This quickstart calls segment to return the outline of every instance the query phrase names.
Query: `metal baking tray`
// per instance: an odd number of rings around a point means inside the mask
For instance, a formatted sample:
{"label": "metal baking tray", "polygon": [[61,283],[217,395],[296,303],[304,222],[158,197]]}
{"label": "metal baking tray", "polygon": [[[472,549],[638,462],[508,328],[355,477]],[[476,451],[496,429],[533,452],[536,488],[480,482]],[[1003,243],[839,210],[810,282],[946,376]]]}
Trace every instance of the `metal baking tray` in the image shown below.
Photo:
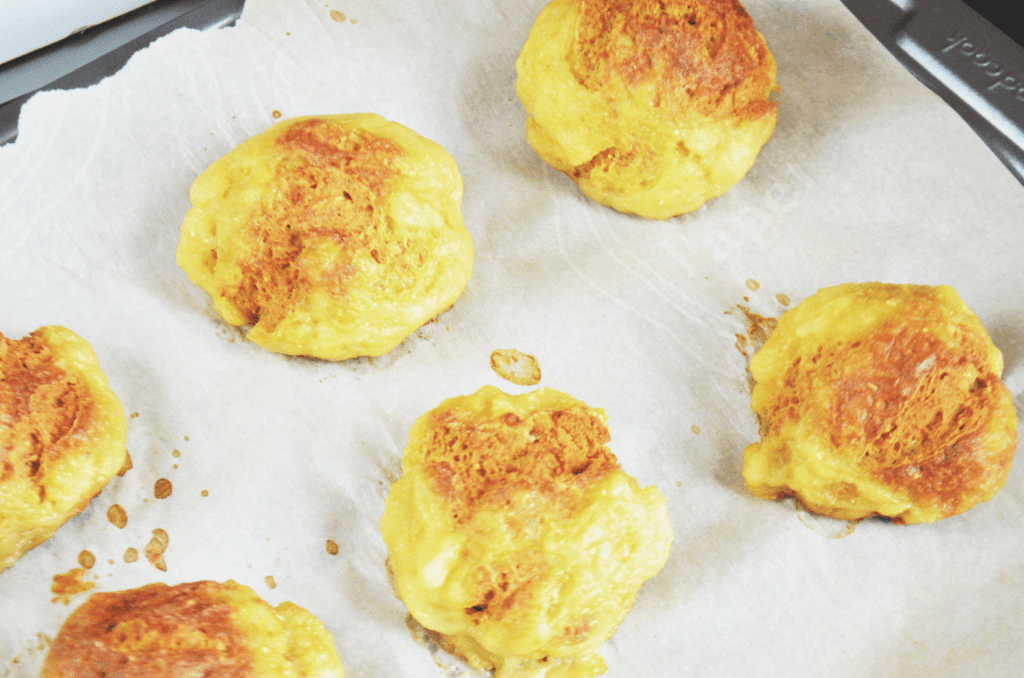
{"label": "metal baking tray", "polygon": [[[20,54],[0,65],[0,145],[13,141],[17,135],[18,116],[25,101],[38,91],[87,87],[117,72],[135,52],[147,46],[158,38],[182,27],[205,30],[232,25],[242,12],[245,0],[158,0],[154,2],[134,1],[80,3],[73,10],[65,3],[31,0],[27,3],[11,2],[0,9],[0,16],[8,26],[0,28],[0,35],[18,32],[18,38],[6,42],[0,56]],[[84,26],[54,42],[50,41],[91,18],[102,19],[99,23]],[[130,11],[117,15],[119,11],[135,7]]]}
{"label": "metal baking tray", "polygon": [[[1020,182],[1024,185],[1024,48],[962,0],[843,0],[844,4],[905,68],[941,97],[968,123]],[[976,7],[1002,23],[1010,17],[998,6],[975,1]],[[1015,17],[1013,25],[1018,29],[1014,36],[1018,41],[1021,24]]]}

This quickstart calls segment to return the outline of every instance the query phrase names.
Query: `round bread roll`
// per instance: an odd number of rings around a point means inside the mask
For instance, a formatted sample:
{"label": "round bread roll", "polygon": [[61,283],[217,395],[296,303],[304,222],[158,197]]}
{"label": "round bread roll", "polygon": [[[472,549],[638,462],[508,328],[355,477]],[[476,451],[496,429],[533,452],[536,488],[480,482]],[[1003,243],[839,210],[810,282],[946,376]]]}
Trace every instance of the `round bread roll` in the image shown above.
{"label": "round bread roll", "polygon": [[120,470],[126,461],[126,419],[120,402],[112,392],[89,343],[70,330],[55,325],[40,328],[18,342],[0,335],[0,571],[6,569],[27,551],[50,538],[66,521],[80,513]]}
{"label": "round bread roll", "polygon": [[176,678],[196,675],[208,678],[342,678],[344,673],[331,636],[315,616],[289,601],[272,608],[250,588],[229,580],[223,583],[204,581],[169,586],[158,583],[131,590],[93,594],[67,618],[44,660],[41,678],[100,678],[107,675],[125,678]]}
{"label": "round bread roll", "polygon": [[605,413],[560,392],[545,388],[515,397],[487,385],[473,395],[449,399],[416,420],[403,455],[401,479],[392,485],[380,524],[397,592],[420,625],[439,634],[444,647],[477,668],[494,669],[496,678],[553,675],[589,678],[606,670],[597,648],[610,637],[631,608],[641,585],[665,566],[672,538],[664,498],[654,485],[641,489],[635,479],[623,472],[607,444],[610,439]]}
{"label": "round bread roll", "polygon": [[794,497],[810,511],[835,518],[853,520],[878,515],[902,524],[930,522],[966,511],[980,502],[989,500],[1007,480],[1017,443],[1017,419],[1011,395],[1000,379],[1004,361],[980,322],[951,287],[868,283],[842,285],[821,290],[781,316],[777,327],[750,363],[755,381],[751,404],[761,423],[762,441],[748,446],[743,454],[743,476],[749,492],[766,499]]}
{"label": "round bread roll", "polygon": [[517,61],[517,92],[528,113],[527,140],[544,161],[575,180],[585,195],[617,210],[660,220],[696,209],[706,201],[725,192],[748,172],[761,148],[774,131],[777,105],[767,99],[776,86],[776,63],[745,9],[735,0],[554,0],[541,11]]}
{"label": "round bread roll", "polygon": [[373,113],[292,118],[275,124],[265,132],[246,141],[215,162],[197,178],[191,189],[192,208],[183,221],[176,261],[194,283],[208,292],[218,313],[231,325],[251,325],[247,337],[269,351],[334,360],[385,354],[423,324],[451,306],[464,289],[472,270],[473,244],[461,215],[462,180],[454,160],[441,146]]}

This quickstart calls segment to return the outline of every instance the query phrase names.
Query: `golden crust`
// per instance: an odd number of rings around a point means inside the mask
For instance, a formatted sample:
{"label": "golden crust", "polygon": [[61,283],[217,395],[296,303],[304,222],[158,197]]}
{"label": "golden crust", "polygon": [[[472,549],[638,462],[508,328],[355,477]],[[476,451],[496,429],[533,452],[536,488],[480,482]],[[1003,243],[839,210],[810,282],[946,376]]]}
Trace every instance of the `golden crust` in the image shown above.
{"label": "golden crust", "polygon": [[41,328],[17,342],[0,335],[0,571],[8,567],[25,552],[49,538],[64,522],[78,514],[121,468],[126,458],[126,421],[120,403],[110,389],[88,342],[64,327],[50,326]]}
{"label": "golden crust", "polygon": [[238,678],[291,675],[299,677],[342,678],[343,671],[328,633],[311,614],[288,602],[273,609],[249,588],[230,581],[222,583],[203,581],[169,586],[159,583],[132,590],[94,594],[66,620],[45,659],[42,678],[83,678],[116,675],[124,678],[202,676],[213,678]]}
{"label": "golden crust", "polygon": [[496,675],[539,676],[557,664],[568,676],[582,678],[603,672],[604,663],[595,650],[610,636],[632,606],[640,585],[664,566],[672,538],[663,498],[654,486],[643,489],[623,471],[607,445],[610,439],[605,414],[551,388],[512,397],[493,387],[484,387],[474,395],[450,399],[420,418],[413,427],[403,458],[403,477],[391,487],[381,525],[398,592],[416,620],[442,636],[442,644],[478,668],[496,668]]}
{"label": "golden crust", "polygon": [[870,283],[826,288],[783,315],[775,331],[751,362],[756,383],[751,405],[761,421],[763,438],[744,452],[744,479],[752,494],[768,499],[796,497],[813,512],[850,520],[881,514],[899,523],[929,522],[957,514],[991,498],[1007,479],[1017,443],[1016,415],[1010,393],[1001,382],[1002,358],[980,323],[952,288]]}
{"label": "golden crust", "polygon": [[657,105],[688,112],[693,111],[712,118],[752,121],[775,112],[777,105],[766,100],[766,96],[776,85],[770,66],[770,56],[765,42],[758,34],[749,15],[740,3],[733,0],[689,0],[674,2],[612,0],[608,2],[580,2],[574,47],[569,59],[572,70],[579,82],[592,91],[615,89],[620,82],[632,87],[650,83],[655,88]]}
{"label": "golden crust", "polygon": [[510,496],[520,493],[541,493],[552,498],[552,515],[569,516],[575,511],[588,488],[605,475],[620,467],[607,445],[610,440],[608,429],[595,413],[582,406],[575,406],[562,410],[550,410],[530,413],[525,419],[511,412],[494,421],[477,421],[470,415],[451,410],[433,414],[424,453],[427,475],[433,482],[435,492],[448,503],[451,520],[457,524],[471,520],[475,511],[492,509],[508,504]]}
{"label": "golden crust", "polygon": [[293,118],[279,123],[234,149],[197,178],[191,193],[193,206],[183,222],[177,260],[192,280],[210,294],[216,310],[233,325],[253,325],[248,335],[255,343],[277,352],[335,360],[386,353],[417,328],[452,305],[466,285],[472,266],[473,246],[461,216],[462,181],[453,159],[438,145],[393,122],[371,114]]}
{"label": "golden crust", "polygon": [[527,139],[545,161],[574,179],[586,195],[615,209],[661,219],[689,211],[727,190],[744,176],[774,129],[777,105],[767,98],[777,88],[775,61],[743,6],[733,0],[638,0],[554,0],[541,12],[517,62],[517,91],[528,112]]}

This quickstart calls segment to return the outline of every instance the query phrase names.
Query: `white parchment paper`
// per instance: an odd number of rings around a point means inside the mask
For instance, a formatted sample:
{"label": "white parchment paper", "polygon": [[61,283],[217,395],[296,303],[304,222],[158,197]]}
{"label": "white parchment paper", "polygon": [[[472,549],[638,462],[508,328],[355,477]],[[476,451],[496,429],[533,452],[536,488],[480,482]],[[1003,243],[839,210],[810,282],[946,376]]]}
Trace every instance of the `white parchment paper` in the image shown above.
{"label": "white parchment paper", "polygon": [[[670,562],[640,593],[636,606],[603,650],[611,676],[905,677],[1014,675],[1024,663],[1024,475],[1019,464],[994,500],[938,524],[902,527],[868,519],[842,539],[846,525],[802,514],[789,502],[764,502],[746,493],[740,475],[742,448],[757,438],[739,335],[749,330],[738,304],[769,317],[826,285],[871,280],[953,285],[983,321],[1006,357],[1005,379],[1020,410],[1024,401],[1024,190],[953,111],[909,75],[836,0],[749,0],[746,4],[779,63],[778,129],[743,182],[697,211],[662,223],[623,215],[583,198],[571,180],[544,165],[524,140],[525,113],[514,92],[515,59],[544,0],[249,0],[237,26],[207,33],[178,30],[134,56],[120,73],[88,89],[38,94],[23,107],[18,142],[0,149],[0,332],[16,339],[47,323],[65,325],[90,341],[127,413],[133,470],[112,482],[89,508],[0,576],[0,676],[36,676],[49,642],[75,604],[51,603],[51,578],[74,567],[82,549],[98,559],[87,575],[101,591],[212,578],[247,583],[274,605],[288,599],[317,614],[332,634],[349,677],[401,678],[451,675],[407,629],[405,607],[390,591],[378,521],[412,422],[443,399],[493,383],[512,393],[527,390],[499,379],[488,366],[494,348],[516,348],[538,358],[546,385],[608,410],[614,450],[626,471],[665,494],[675,535]],[[269,354],[223,323],[173,260],[190,184],[210,162],[272,123],[275,109],[286,116],[371,110],[441,143],[457,160],[465,182],[464,218],[476,246],[476,266],[466,291],[453,308],[384,357],[333,363]],[[168,532],[167,572],[122,557],[129,546],[142,552],[156,527]],[[126,508],[128,525],[118,530],[105,516],[114,502]],[[174,483],[170,498],[153,497],[159,477]]]}

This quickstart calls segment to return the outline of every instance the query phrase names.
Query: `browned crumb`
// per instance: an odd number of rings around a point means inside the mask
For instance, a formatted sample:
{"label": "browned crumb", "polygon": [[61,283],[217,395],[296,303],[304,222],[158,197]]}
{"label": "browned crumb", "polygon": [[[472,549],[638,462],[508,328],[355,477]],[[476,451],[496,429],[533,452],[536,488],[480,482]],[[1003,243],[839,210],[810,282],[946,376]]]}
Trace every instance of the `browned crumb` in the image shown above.
{"label": "browned crumb", "polygon": [[333,556],[339,554],[339,547],[337,543],[332,540],[326,540],[326,549],[327,553]]}
{"label": "browned crumb", "polygon": [[536,385],[541,379],[541,372],[539,364],[534,356],[522,353],[516,349],[497,349],[490,355],[490,364],[493,370],[502,378],[518,385]]}
{"label": "browned crumb", "polygon": [[748,335],[751,341],[755,346],[755,351],[759,349],[778,325],[778,319],[774,317],[767,317],[754,313],[747,307],[738,304],[738,307],[745,315],[748,325]]}
{"label": "browned crumb", "polygon": [[747,288],[752,291],[756,291],[760,289],[760,284],[755,280],[751,279],[747,279],[745,282]]}
{"label": "browned crumb", "polygon": [[125,552],[123,558],[126,563],[132,563],[138,560],[138,553],[135,548],[129,547]]}
{"label": "browned crumb", "polygon": [[78,554],[77,560],[81,567],[87,570],[92,568],[95,564],[96,560],[94,554],[87,550],[83,550]]}
{"label": "browned crumb", "polygon": [[107,510],[107,517],[110,523],[111,523],[120,529],[122,529],[126,526],[128,518],[125,510],[119,504],[114,504]]}
{"label": "browned crumb", "polygon": [[785,294],[780,293],[776,295],[777,301],[784,306],[789,306],[792,300]]}
{"label": "browned crumb", "polygon": [[173,490],[172,483],[168,479],[162,478],[156,481],[154,485],[154,496],[158,499],[164,499],[170,496]]}
{"label": "browned crumb", "polygon": [[276,588],[276,583],[273,576],[265,576],[265,582],[266,586],[270,589]]}
{"label": "browned crumb", "polygon": [[83,581],[82,578],[87,569],[83,568],[74,568],[66,573],[54,575],[51,587],[51,592],[57,595],[53,598],[51,602],[61,602],[65,605],[69,604],[72,596],[95,588],[95,583],[91,582]]}
{"label": "browned crumb", "polygon": [[169,539],[167,533],[163,530],[158,528],[153,530],[153,537],[145,548],[147,560],[153,564],[158,569],[162,571],[167,571],[166,563],[163,555],[167,548],[169,543]]}
{"label": "browned crumb", "polygon": [[124,463],[120,469],[117,474],[119,477],[123,477],[132,467],[132,461],[130,455],[126,449],[126,455]]}

